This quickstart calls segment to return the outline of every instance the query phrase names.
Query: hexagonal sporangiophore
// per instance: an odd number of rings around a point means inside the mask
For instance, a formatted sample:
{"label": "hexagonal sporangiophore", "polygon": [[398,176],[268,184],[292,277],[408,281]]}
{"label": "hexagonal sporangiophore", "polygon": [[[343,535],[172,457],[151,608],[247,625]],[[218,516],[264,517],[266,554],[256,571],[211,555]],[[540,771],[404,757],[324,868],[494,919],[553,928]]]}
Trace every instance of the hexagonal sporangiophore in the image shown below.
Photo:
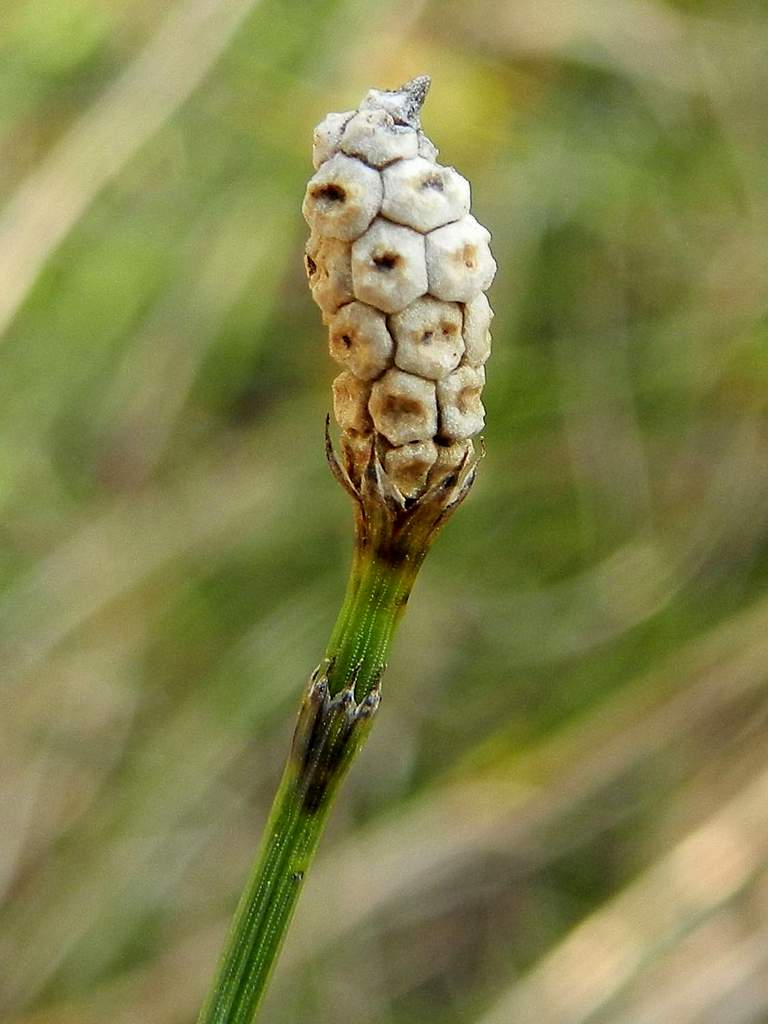
{"label": "hexagonal sporangiophore", "polygon": [[343,371],[332,383],[334,412],[335,418],[343,430],[365,433],[370,431],[372,425],[368,410],[368,403],[370,395],[370,385],[362,381],[349,371]]}
{"label": "hexagonal sporangiophore", "polygon": [[315,233],[347,241],[354,240],[364,233],[379,211],[383,194],[383,187],[379,173],[361,162],[342,154],[337,154],[324,163],[308,183],[302,209],[305,219]]}
{"label": "hexagonal sporangiophore", "polygon": [[468,182],[451,167],[442,167],[418,156],[412,159],[399,161],[382,170],[384,190],[381,212],[391,220],[422,232],[428,232],[436,228],[458,220],[469,212],[470,204],[470,187]]}
{"label": "hexagonal sporangiophore", "polygon": [[432,440],[412,442],[389,450],[384,454],[384,467],[389,477],[404,496],[411,497],[420,494],[426,485],[428,475],[437,458],[437,448]]}
{"label": "hexagonal sporangiophore", "polygon": [[374,167],[380,168],[396,160],[417,156],[419,142],[417,133],[414,128],[397,123],[390,113],[382,109],[360,110],[346,125],[340,141],[340,150],[350,156],[358,157]]}
{"label": "hexagonal sporangiophore", "polygon": [[461,307],[455,303],[446,303],[429,296],[424,296],[417,299],[400,312],[390,317],[389,325],[396,344],[395,364],[401,369],[434,380],[443,379],[458,366],[464,351],[462,332],[463,317]]}
{"label": "hexagonal sporangiophore", "polygon": [[411,229],[377,218],[366,232],[352,245],[352,274],[355,297],[388,313],[395,313],[405,308],[412,301],[427,291],[427,275],[423,236]]}
{"label": "hexagonal sporangiophore", "polygon": [[426,255],[430,293],[443,300],[468,302],[491,284],[497,267],[489,248],[490,233],[469,213],[460,220],[437,229],[426,235]]}
{"label": "hexagonal sporangiophore", "polygon": [[442,481],[448,474],[456,472],[466,460],[470,460],[474,452],[473,440],[465,439],[458,441],[436,444],[436,460],[429,473],[427,482],[429,486],[434,486]]}
{"label": "hexagonal sporangiophore", "polygon": [[443,380],[437,383],[437,395],[440,413],[440,437],[450,440],[463,440],[479,432],[484,424],[485,411],[481,399],[481,394],[485,381],[485,374],[482,367],[474,367],[464,364]]}
{"label": "hexagonal sporangiophore", "polygon": [[465,305],[464,312],[463,334],[466,360],[471,366],[482,366],[490,356],[491,347],[490,324],[494,314],[487,298],[484,293],[480,293]]}
{"label": "hexagonal sporangiophore", "polygon": [[338,152],[342,134],[347,123],[355,113],[355,111],[348,111],[339,113],[329,113],[315,129],[313,136],[313,165],[316,169]]}
{"label": "hexagonal sporangiophore", "polygon": [[434,383],[396,369],[390,369],[372,386],[369,408],[376,430],[395,446],[404,445],[414,441],[430,440],[437,430],[437,407]]}
{"label": "hexagonal sporangiophore", "polygon": [[356,301],[343,306],[329,322],[329,348],[331,356],[362,380],[372,380],[381,375],[392,362],[394,344],[387,328],[385,316],[380,311]]}
{"label": "hexagonal sporangiophore", "polygon": [[313,298],[324,313],[330,315],[354,298],[351,271],[351,243],[336,239],[312,235],[307,243],[305,251],[305,265]]}

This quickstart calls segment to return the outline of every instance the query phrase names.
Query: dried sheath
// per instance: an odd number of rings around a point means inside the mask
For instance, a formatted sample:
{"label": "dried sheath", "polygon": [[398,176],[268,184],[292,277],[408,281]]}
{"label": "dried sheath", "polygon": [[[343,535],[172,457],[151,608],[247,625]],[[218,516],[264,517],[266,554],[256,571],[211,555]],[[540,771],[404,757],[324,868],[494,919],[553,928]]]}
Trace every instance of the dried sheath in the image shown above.
{"label": "dried sheath", "polygon": [[490,353],[490,324],[493,314],[485,295],[497,269],[489,248],[490,234],[470,213],[470,185],[455,169],[437,163],[437,150],[420,129],[419,114],[430,80],[422,76],[393,91],[370,90],[357,111],[329,114],[315,130],[313,155],[316,172],[308,184],[302,211],[312,231],[306,247],[306,266],[312,293],[329,328],[330,355],[344,368],[333,384],[335,414],[343,433],[343,446],[354,473],[355,452],[363,459],[373,443],[389,478],[403,496],[413,498],[463,461],[485,419],[481,396],[485,378],[484,365]]}

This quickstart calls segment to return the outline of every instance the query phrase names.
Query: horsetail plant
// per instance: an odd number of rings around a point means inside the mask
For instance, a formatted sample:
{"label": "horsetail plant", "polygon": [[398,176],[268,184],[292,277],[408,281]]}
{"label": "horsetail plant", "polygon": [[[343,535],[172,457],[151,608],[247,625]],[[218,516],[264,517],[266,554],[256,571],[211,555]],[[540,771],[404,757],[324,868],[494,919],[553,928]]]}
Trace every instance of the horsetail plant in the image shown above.
{"label": "horsetail plant", "polygon": [[431,79],[421,75],[394,91],[369,90],[358,110],[329,114],[315,129],[313,159],[316,170],[307,187],[302,210],[311,230],[305,260],[311,291],[329,331],[330,354],[343,368],[333,383],[333,408],[341,433],[339,455],[335,454],[326,422],[326,454],[334,475],[353,499],[355,514],[354,550],[347,592],[323,660],[312,675],[302,701],[290,751],[252,875],[240,901],[213,985],[197,1024],[249,1024],[254,1020],[340,781],[365,739],[379,705],[381,679],[392,637],[421,564],[437,532],[470,491],[477,463],[472,438],[483,426],[484,365],[490,353],[491,309],[484,294],[496,273],[487,231],[470,214],[470,184],[454,169],[437,163],[437,150],[421,130],[419,116]]}

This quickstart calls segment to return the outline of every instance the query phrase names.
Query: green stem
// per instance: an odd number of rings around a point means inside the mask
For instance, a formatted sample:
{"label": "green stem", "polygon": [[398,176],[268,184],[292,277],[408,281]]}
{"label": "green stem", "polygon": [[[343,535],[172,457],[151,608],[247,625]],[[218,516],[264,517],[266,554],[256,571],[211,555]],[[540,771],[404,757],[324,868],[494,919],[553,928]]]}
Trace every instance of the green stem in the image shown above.
{"label": "green stem", "polygon": [[347,594],[326,651],[326,672],[314,678],[303,701],[289,758],[270,813],[259,854],[237,910],[211,991],[198,1019],[198,1024],[252,1024],[281,947],[305,877],[313,858],[338,785],[365,738],[378,702],[378,685],[394,630],[403,610],[421,560],[405,560],[393,565],[368,553],[355,555]]}
{"label": "green stem", "polygon": [[349,587],[326,651],[326,657],[331,664],[329,685],[332,693],[339,692],[357,668],[355,691],[358,701],[366,696],[379,680],[386,666],[386,656],[397,624],[407,602],[418,566],[407,560],[397,565],[391,565],[377,558],[364,556],[355,560],[352,568]]}

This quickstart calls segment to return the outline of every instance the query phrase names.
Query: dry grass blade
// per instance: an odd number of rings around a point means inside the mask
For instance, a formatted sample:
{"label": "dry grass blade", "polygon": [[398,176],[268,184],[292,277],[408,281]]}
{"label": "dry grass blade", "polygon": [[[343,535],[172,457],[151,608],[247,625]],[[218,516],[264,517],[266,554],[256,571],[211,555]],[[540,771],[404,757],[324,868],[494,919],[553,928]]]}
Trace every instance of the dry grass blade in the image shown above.
{"label": "dry grass blade", "polygon": [[479,1024],[584,1024],[600,1019],[600,1011],[632,984],[651,961],[725,906],[762,873],[768,864],[768,774],[762,774],[701,827],[687,837],[613,901],[583,922],[485,1015]]}

